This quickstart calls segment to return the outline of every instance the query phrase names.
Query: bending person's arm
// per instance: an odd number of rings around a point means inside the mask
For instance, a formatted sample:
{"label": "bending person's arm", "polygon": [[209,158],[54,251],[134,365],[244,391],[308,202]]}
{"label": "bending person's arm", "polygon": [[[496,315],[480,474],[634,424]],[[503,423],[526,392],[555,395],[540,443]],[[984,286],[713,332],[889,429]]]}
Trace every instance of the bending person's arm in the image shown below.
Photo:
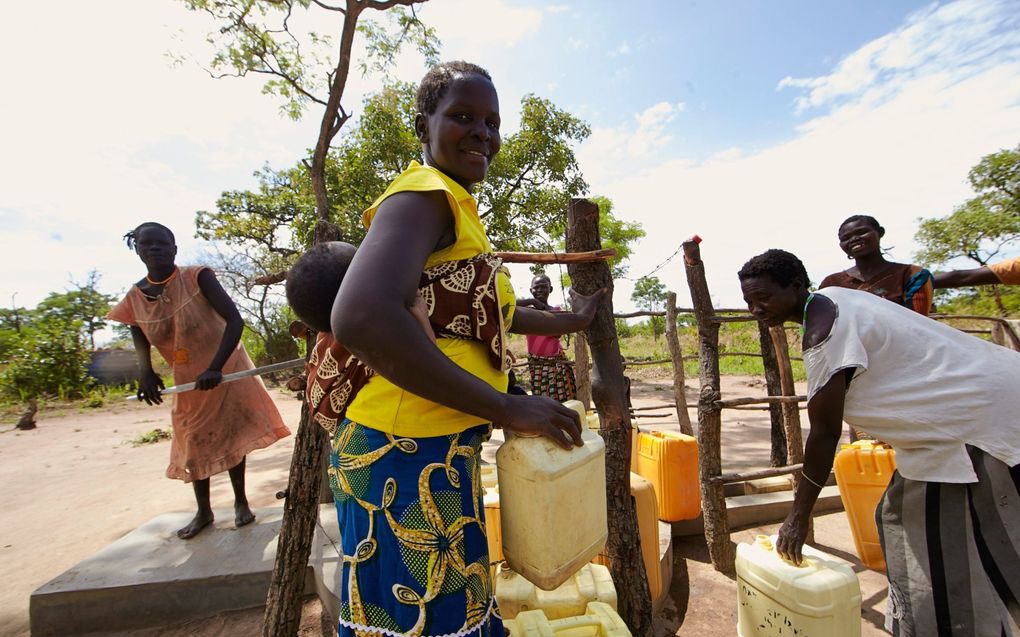
{"label": "bending person's arm", "polygon": [[244,323],[236,306],[218,281],[211,269],[203,269],[198,276],[198,284],[203,294],[214,310],[225,320],[226,324],[220,343],[207,368],[196,379],[196,390],[209,390],[219,385],[222,380],[222,368],[239,342],[243,331]]}
{"label": "bending person's arm", "polygon": [[802,549],[809,527],[811,513],[819,494],[829,475],[841,434],[844,399],[847,385],[845,371],[837,371],[829,380],[812,398],[808,405],[808,414],[810,422],[810,430],[805,446],[805,456],[802,474],[794,501],[793,508],[780,529],[776,547],[781,556],[799,565],[802,558]]}
{"label": "bending person's arm", "polygon": [[953,288],[981,285],[998,284],[1000,281],[993,271],[987,266],[983,266],[979,268],[963,270],[954,270],[946,272],[939,272],[934,274],[934,287],[938,289]]}
{"label": "bending person's arm", "polygon": [[422,269],[429,255],[439,247],[440,239],[449,236],[453,224],[446,196],[441,192],[402,192],[390,196],[379,206],[369,230],[353,259],[334,303],[331,320],[334,336],[369,367],[400,387],[426,399],[504,426],[510,430],[544,434],[565,447],[581,443],[579,419],[575,412],[548,398],[505,395],[455,364],[431,342],[407,309],[413,303]]}
{"label": "bending person's arm", "polygon": [[[810,399],[807,407],[810,424],[810,430],[805,445],[805,456],[801,479],[797,488],[792,509],[780,529],[776,547],[781,556],[799,565],[802,558],[802,549],[809,528],[811,513],[819,494],[829,475],[841,434],[848,370],[837,370],[828,380]],[[815,303],[806,317],[803,347],[805,351],[824,342],[830,335],[837,313],[835,305],[825,296],[815,296]]]}

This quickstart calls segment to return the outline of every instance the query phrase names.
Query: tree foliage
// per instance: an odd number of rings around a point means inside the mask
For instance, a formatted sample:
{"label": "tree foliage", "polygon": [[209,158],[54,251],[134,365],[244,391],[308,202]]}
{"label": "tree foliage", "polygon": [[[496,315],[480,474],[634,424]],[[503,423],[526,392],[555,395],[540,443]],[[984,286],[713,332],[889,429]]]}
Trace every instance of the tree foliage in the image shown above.
{"label": "tree foliage", "polygon": [[1004,247],[1020,238],[1020,144],[1014,149],[1007,149],[985,156],[969,171],[968,179],[976,195],[957,207],[947,216],[919,220],[919,228],[915,236],[922,249],[915,255],[919,261],[935,266],[944,264],[954,258],[964,257],[982,266],[998,255]]}
{"label": "tree foliage", "polygon": [[72,281],[70,291],[51,293],[33,309],[14,308],[0,312],[0,351],[6,364],[0,376],[0,392],[7,397],[22,400],[29,397],[46,396],[74,397],[82,395],[94,382],[86,375],[96,332],[106,326],[105,316],[116,297],[99,292],[97,288],[100,277],[93,269],[82,283]]}
{"label": "tree foliage", "polygon": [[[505,137],[489,176],[476,192],[482,219],[495,249],[546,251],[561,244],[566,226],[565,211],[570,199],[583,193],[586,188],[571,146],[587,137],[588,125],[543,99],[528,94],[522,100],[521,130]],[[328,154],[326,182],[336,197],[336,211],[330,220],[339,226],[346,240],[357,244],[364,235],[360,214],[412,160],[420,159],[421,148],[410,126],[415,112],[413,84],[393,83],[365,99],[359,119],[342,134],[336,147]],[[255,175],[260,185],[254,190],[225,191],[217,202],[217,210],[197,212],[196,223],[199,237],[220,240],[251,258],[254,268],[263,275],[284,270],[297,254],[312,242],[316,213],[307,167],[302,164],[278,171],[265,167]],[[643,235],[639,225],[614,219],[610,200],[601,197],[599,204],[605,246],[617,248],[621,255],[614,262],[614,272],[622,273],[631,242]]]}
{"label": "tree foliage", "polygon": [[[385,73],[404,44],[411,43],[430,63],[436,60],[438,41],[435,32],[417,19],[413,6],[425,0],[337,0],[337,4],[313,0],[182,0],[188,8],[207,13],[218,27],[207,39],[217,47],[209,66],[214,77],[264,75],[263,92],[281,97],[283,113],[292,118],[298,119],[307,107],[316,105],[322,108],[320,128],[310,159],[306,163],[318,219],[327,220],[332,215],[334,203],[326,181],[327,159],[333,140],[350,117],[342,102],[351,64],[355,34],[360,34],[365,41],[368,55],[358,64],[364,74],[373,71]],[[334,33],[297,27],[298,23],[335,26],[340,20],[339,44],[334,44]],[[359,20],[362,12],[369,9],[380,11],[386,24]]]}
{"label": "tree foliage", "polygon": [[[942,266],[956,258],[966,258],[973,262],[974,266],[986,266],[1020,238],[1020,144],[1014,149],[1007,149],[985,156],[969,171],[968,179],[976,195],[957,207],[950,215],[920,220],[915,238],[922,247],[914,257],[921,262],[935,267]],[[983,313],[993,307],[1003,315],[1015,312],[1020,301],[1012,291],[1000,289],[999,285],[973,291],[940,291],[937,300],[940,308]]]}
{"label": "tree foliage", "polygon": [[[638,306],[647,311],[661,311],[664,307],[667,290],[657,276],[645,276],[638,279],[635,283],[631,298]],[[653,338],[657,338],[660,332],[664,330],[665,322],[663,317],[653,316],[648,319],[653,331]]]}

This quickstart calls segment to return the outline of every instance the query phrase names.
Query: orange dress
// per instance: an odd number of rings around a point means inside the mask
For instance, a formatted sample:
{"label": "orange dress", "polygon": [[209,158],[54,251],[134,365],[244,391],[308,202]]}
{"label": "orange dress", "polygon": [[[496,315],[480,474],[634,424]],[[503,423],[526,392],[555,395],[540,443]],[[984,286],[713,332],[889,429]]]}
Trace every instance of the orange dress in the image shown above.
{"label": "orange dress", "polygon": [[[204,479],[235,466],[251,451],[269,446],[290,433],[260,378],[251,377],[220,385],[209,391],[195,390],[172,395],[171,419],[173,430],[170,462],[166,472],[166,477],[187,482]],[[107,318],[139,328],[173,369],[175,384],[193,382],[207,367],[218,348],[227,324],[207,301],[198,284],[198,276],[205,266],[180,267],[179,275],[167,284],[161,297],[155,301],[146,296],[134,285],[124,299],[109,312]],[[222,368],[223,375],[254,367],[242,344],[240,342]]]}

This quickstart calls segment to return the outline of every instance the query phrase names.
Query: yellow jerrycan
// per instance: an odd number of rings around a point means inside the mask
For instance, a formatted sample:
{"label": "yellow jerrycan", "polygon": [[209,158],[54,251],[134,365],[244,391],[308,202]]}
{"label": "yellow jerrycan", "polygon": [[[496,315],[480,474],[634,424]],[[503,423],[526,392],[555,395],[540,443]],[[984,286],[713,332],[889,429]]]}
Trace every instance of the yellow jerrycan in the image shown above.
{"label": "yellow jerrycan", "polygon": [[803,549],[803,562],[799,567],[782,559],[774,549],[775,537],[760,535],[753,544],[740,543],[737,547],[736,562],[738,606],[737,637],[783,637],[795,635],[837,637],[859,637],[861,633],[861,594],[858,580],[849,563],[805,545]]}
{"label": "yellow jerrycan", "polygon": [[599,564],[586,564],[565,582],[553,591],[543,591],[503,564],[494,578],[493,588],[500,615],[504,619],[514,619],[521,612],[540,609],[549,620],[585,614],[587,602],[598,601],[608,604],[615,610],[617,606],[617,592],[607,567]]}
{"label": "yellow jerrycan", "polygon": [[504,621],[504,627],[508,630],[511,637],[631,637],[631,633],[623,621],[612,607],[604,602],[588,602],[585,614],[551,621],[541,610],[523,611],[514,619]]}
{"label": "yellow jerrycan", "polygon": [[[664,586],[665,579],[659,559],[659,531],[656,495],[651,483],[636,473],[630,472],[630,492],[634,500],[643,562],[646,572],[654,611],[665,601],[666,590]],[[607,551],[603,549],[592,562],[610,567],[611,563]]]}
{"label": "yellow jerrycan", "polygon": [[638,446],[635,472],[651,482],[658,500],[658,518],[667,522],[672,522],[697,518],[701,511],[700,488],[697,439],[677,432],[661,431],[649,431],[638,434]]}
{"label": "yellow jerrycan", "polygon": [[895,451],[887,445],[870,440],[860,440],[848,445],[844,445],[834,460],[834,471],[841,498],[849,521],[857,553],[865,567],[885,573],[886,566],[879,539],[875,515],[878,504],[887,487],[896,468]]}
{"label": "yellow jerrycan", "polygon": [[[554,590],[602,550],[608,536],[605,467],[605,444],[599,435],[582,426],[582,446],[565,450],[546,437],[509,434],[496,453],[503,555],[510,568],[544,590]],[[583,425],[586,420],[583,405],[577,400],[564,403],[578,412]]]}

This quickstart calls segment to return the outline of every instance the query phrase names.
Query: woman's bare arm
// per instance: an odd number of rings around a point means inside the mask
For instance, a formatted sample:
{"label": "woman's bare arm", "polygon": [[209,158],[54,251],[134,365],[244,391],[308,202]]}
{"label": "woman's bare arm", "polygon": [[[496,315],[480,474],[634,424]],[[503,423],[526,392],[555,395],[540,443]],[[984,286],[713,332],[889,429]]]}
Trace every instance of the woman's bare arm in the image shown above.
{"label": "woman's bare arm", "polygon": [[515,430],[545,434],[566,447],[580,442],[580,424],[575,412],[552,400],[503,394],[457,365],[447,357],[429,340],[408,309],[414,301],[421,272],[427,259],[452,224],[448,201],[442,192],[402,192],[387,198],[380,206],[371,225],[348,270],[333,307],[332,324],[334,336],[367,365],[400,387],[424,398]]}

